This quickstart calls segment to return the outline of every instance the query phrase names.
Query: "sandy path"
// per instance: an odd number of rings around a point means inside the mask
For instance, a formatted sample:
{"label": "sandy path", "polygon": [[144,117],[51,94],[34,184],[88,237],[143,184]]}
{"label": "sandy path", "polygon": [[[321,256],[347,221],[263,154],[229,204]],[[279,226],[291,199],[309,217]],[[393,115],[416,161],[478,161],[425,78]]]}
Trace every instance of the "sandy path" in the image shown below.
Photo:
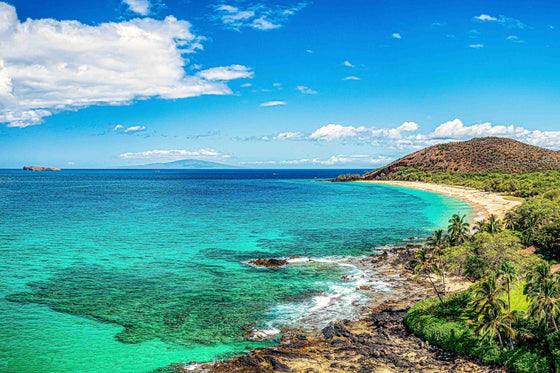
{"label": "sandy path", "polygon": [[462,200],[473,206],[479,217],[488,217],[491,213],[500,218],[504,217],[507,211],[521,204],[521,202],[516,200],[510,200],[506,196],[496,193],[487,192],[464,187],[420,182],[402,181],[383,181],[369,180],[365,181],[356,181],[358,182],[389,185],[418,189],[448,195]]}

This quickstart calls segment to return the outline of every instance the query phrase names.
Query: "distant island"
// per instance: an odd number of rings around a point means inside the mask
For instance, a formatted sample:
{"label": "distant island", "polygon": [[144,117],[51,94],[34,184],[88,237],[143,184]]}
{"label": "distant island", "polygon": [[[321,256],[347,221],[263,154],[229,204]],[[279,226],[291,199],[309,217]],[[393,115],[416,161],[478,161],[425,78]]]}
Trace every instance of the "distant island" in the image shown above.
{"label": "distant island", "polygon": [[199,160],[195,159],[185,159],[176,161],[164,163],[153,163],[141,165],[127,166],[119,167],[122,169],[237,169],[239,168],[231,165],[223,164],[215,162]]}
{"label": "distant island", "polygon": [[62,170],[58,168],[46,167],[28,166],[24,166],[23,169],[25,171],[60,171]]}

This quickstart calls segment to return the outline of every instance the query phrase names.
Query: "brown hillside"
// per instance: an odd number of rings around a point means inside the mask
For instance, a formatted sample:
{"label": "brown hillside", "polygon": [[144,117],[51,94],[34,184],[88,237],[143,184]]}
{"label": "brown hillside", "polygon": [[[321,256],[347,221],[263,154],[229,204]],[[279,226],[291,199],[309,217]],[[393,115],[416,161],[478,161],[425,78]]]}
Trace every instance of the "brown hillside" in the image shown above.
{"label": "brown hillside", "polygon": [[415,167],[420,170],[429,172],[438,171],[463,172],[492,172],[515,173],[554,170],[560,170],[560,153],[539,147],[526,144],[512,139],[504,138],[488,137],[490,138],[475,138],[468,141],[435,145],[404,157],[365,176],[366,180],[378,178],[383,174],[388,174],[396,171],[403,167]]}

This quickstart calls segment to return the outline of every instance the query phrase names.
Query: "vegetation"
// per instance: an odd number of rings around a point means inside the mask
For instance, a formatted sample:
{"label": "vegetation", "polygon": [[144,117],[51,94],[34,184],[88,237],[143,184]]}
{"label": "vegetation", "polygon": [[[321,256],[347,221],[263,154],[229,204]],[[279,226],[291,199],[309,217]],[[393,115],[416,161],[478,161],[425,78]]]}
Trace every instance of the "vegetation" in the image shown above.
{"label": "vegetation", "polygon": [[[559,329],[560,307],[560,277],[553,274],[549,263],[536,255],[523,255],[523,242],[528,236],[522,231],[514,231],[527,216],[540,215],[534,209],[540,210],[540,204],[533,201],[519,207],[507,219],[511,222],[501,221],[494,216],[478,223],[471,229],[464,216],[456,214],[450,219],[447,234],[442,230],[436,230],[426,241],[425,246],[416,253],[413,265],[416,280],[422,276],[429,280],[437,297],[418,303],[406,314],[405,323],[419,335],[431,342],[446,349],[479,357],[489,364],[509,365],[515,372],[546,372],[560,368],[560,334]],[[478,281],[465,292],[445,295],[445,276],[451,273],[464,275]],[[556,210],[552,208],[542,215],[534,226],[535,236],[540,234],[539,224],[554,222],[548,214]],[[434,283],[432,275],[442,279],[443,291]]]}
{"label": "vegetation", "polygon": [[[423,171],[416,167],[405,166],[400,168],[397,171],[377,177],[381,180],[393,180],[416,181],[428,182],[438,184],[448,184],[468,187],[491,192],[505,193],[510,195],[524,198],[543,194],[553,188],[560,188],[560,171],[555,170],[524,173],[475,172],[429,171]],[[373,173],[366,173],[363,178],[368,178]]]}
{"label": "vegetation", "polygon": [[[471,226],[465,220],[465,216],[453,215],[446,230],[436,230],[427,240],[424,248],[418,251],[412,264],[416,280],[422,277],[430,280],[436,297],[418,303],[407,313],[405,324],[423,338],[446,349],[479,357],[487,363],[507,365],[517,372],[547,372],[560,370],[560,276],[554,275],[550,265],[560,260],[560,153],[502,138],[481,138],[463,142],[437,145],[406,156],[386,166],[364,174],[363,179],[416,181],[463,186],[486,191],[506,194],[511,198],[523,199],[521,205],[506,214],[502,220],[492,216]],[[446,295],[446,277],[452,274],[463,275],[475,282],[467,291]],[[442,280],[443,290],[433,281],[434,276]],[[537,255],[529,255],[534,250],[522,250],[533,245]]]}
{"label": "vegetation", "polygon": [[337,177],[334,181],[342,182],[347,181],[353,181],[361,179],[361,175],[357,174],[352,174],[348,173],[346,174],[342,174]]}

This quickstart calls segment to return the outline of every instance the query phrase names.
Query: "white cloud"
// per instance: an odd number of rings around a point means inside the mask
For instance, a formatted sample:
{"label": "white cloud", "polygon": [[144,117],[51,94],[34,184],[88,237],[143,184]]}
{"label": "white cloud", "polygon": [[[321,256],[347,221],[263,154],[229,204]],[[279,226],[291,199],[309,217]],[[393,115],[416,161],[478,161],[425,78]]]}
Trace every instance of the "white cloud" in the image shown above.
{"label": "white cloud", "polygon": [[51,19],[28,19],[22,23],[18,20],[14,6],[0,2],[0,117],[0,123],[7,123],[11,127],[24,127],[42,123],[44,118],[61,111],[76,110],[94,105],[128,105],[136,100],[157,97],[168,99],[184,98],[209,94],[220,95],[233,94],[224,81],[229,79],[253,76],[248,68],[238,65],[209,69],[194,76],[189,76],[185,74],[186,55],[202,49],[201,38],[192,33],[190,23],[169,16],[162,20],[145,18],[116,23],[112,22],[91,26],[75,21],[59,21]]}
{"label": "white cloud", "polygon": [[204,148],[206,149],[194,150],[152,150],[134,153],[134,152],[123,153],[119,155],[120,158],[125,159],[143,159],[166,158],[194,157],[213,158],[228,158],[229,156],[210,148]]}
{"label": "white cloud", "polygon": [[301,132],[281,132],[274,136],[264,136],[260,138],[259,139],[259,140],[264,141],[276,141],[297,140],[301,140],[305,138],[305,135]]}
{"label": "white cloud", "polygon": [[512,125],[508,126],[499,125],[495,126],[488,122],[465,127],[461,120],[455,118],[454,120],[443,123],[436,128],[433,133],[431,133],[428,137],[440,139],[462,139],[475,137],[498,136],[519,136],[525,134],[526,130],[520,127],[516,127]]}
{"label": "white cloud", "polygon": [[244,83],[240,85],[242,86],[241,87],[245,88],[250,87],[253,85],[250,83]]}
{"label": "white cloud", "polygon": [[397,130],[405,132],[410,132],[417,131],[419,127],[419,126],[417,123],[413,122],[404,122],[403,124],[398,127],[397,126]]}
{"label": "white cloud", "polygon": [[506,40],[508,40],[514,43],[525,43],[525,41],[521,39],[519,39],[519,37],[515,35],[510,35],[506,37]]}
{"label": "white cloud", "polygon": [[146,129],[146,127],[144,126],[133,126],[126,128],[124,132],[129,133],[129,132],[133,132],[142,131]]}
{"label": "white cloud", "polygon": [[354,65],[347,60],[343,62],[343,65],[349,67],[355,67]]}
{"label": "white cloud", "polygon": [[309,137],[310,139],[317,140],[331,141],[342,138],[347,137],[353,137],[357,135],[360,129],[352,126],[345,126],[337,124],[329,124],[314,131]]}
{"label": "white cloud", "polygon": [[252,78],[254,74],[248,67],[241,65],[229,65],[231,66],[217,67],[204,70],[197,73],[197,77],[198,76],[207,80],[212,81],[227,81],[236,79],[247,78]]}
{"label": "white cloud", "polygon": [[113,130],[118,132],[121,133],[130,133],[135,132],[142,131],[146,130],[146,126],[139,125],[126,127],[120,124],[117,124],[117,125],[113,127]]}
{"label": "white cloud", "polygon": [[297,86],[297,90],[304,94],[308,94],[313,95],[317,94],[318,92],[305,86]]}
{"label": "white cloud", "polygon": [[521,126],[507,125],[493,125],[488,122],[466,126],[458,119],[443,123],[436,128],[433,132],[420,139],[419,145],[427,145],[436,142],[443,142],[465,140],[475,137],[487,137],[491,136],[512,138],[527,143],[556,150],[560,149],[560,131],[552,131],[528,130]]}
{"label": "white cloud", "polygon": [[390,158],[383,156],[355,155],[347,155],[342,154],[338,155],[334,155],[328,158],[307,158],[287,160],[278,160],[247,162],[240,162],[240,164],[247,165],[278,165],[283,166],[306,165],[319,165],[326,166],[350,164],[369,165],[377,165],[384,164],[390,161]]}
{"label": "white cloud", "polygon": [[348,76],[344,78],[341,80],[349,81],[347,80],[352,80],[357,81],[361,80],[361,78],[354,76]]}
{"label": "white cloud", "polygon": [[481,21],[497,21],[497,18],[486,14],[482,14],[479,16],[475,16],[474,18]]}
{"label": "white cloud", "polygon": [[402,35],[401,37],[400,33],[393,33],[392,36],[392,38],[398,39],[402,39]]}
{"label": "white cloud", "polygon": [[287,102],[283,101],[268,101],[270,102],[261,103],[260,106],[263,107],[269,107],[276,106],[287,105]]}
{"label": "white cloud", "polygon": [[288,18],[306,7],[308,3],[302,2],[294,6],[289,7],[281,6],[272,6],[262,3],[252,4],[248,4],[246,8],[242,9],[237,6],[228,5],[224,3],[215,5],[214,9],[216,13],[216,19],[220,20],[227,28],[238,31],[243,28],[251,28],[259,30],[271,30],[281,28],[287,22]]}
{"label": "white cloud", "polygon": [[473,20],[480,22],[487,22],[496,23],[501,25],[507,28],[517,28],[522,29],[527,28],[527,25],[516,19],[511,17],[507,17],[503,15],[499,15],[498,17],[487,15],[489,14],[481,14],[481,15],[473,17]]}
{"label": "white cloud", "polygon": [[469,47],[475,49],[479,49],[484,47],[484,44],[470,44]]}
{"label": "white cloud", "polygon": [[313,54],[315,52],[313,50],[307,49],[306,52],[310,54]]}
{"label": "white cloud", "polygon": [[123,4],[124,2],[129,8],[132,12],[145,16],[149,14],[150,2],[147,0],[123,0]]}

